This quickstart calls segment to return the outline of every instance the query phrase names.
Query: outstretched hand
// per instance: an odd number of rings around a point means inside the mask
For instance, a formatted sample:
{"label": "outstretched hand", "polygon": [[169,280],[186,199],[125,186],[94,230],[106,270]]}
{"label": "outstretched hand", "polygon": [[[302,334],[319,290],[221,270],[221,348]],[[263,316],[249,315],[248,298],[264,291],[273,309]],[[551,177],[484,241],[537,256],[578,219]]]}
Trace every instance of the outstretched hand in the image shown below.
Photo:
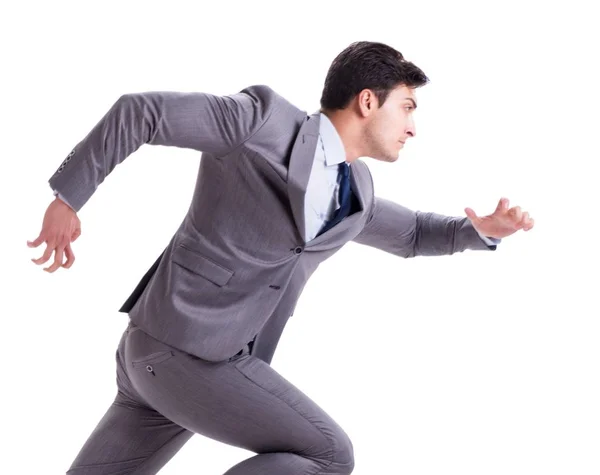
{"label": "outstretched hand", "polygon": [[528,231],[534,227],[534,220],[530,217],[528,212],[522,212],[521,208],[517,206],[509,209],[509,200],[506,198],[501,198],[495,211],[491,215],[480,217],[470,208],[465,208],[465,212],[476,230],[484,236],[501,239],[513,234],[520,229]]}

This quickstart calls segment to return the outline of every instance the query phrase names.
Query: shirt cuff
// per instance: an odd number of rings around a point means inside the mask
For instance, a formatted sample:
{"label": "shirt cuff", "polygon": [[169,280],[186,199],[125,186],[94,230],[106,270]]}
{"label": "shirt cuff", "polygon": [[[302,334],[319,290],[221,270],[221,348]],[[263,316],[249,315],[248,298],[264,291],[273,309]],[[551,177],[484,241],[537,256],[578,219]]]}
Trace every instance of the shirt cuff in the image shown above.
{"label": "shirt cuff", "polygon": [[53,190],[54,196],[58,196],[59,199],[69,206],[69,207],[75,211],[74,209],[69,203],[57,190]]}
{"label": "shirt cuff", "polygon": [[489,246],[493,246],[499,244],[501,241],[501,239],[489,237],[483,235],[476,230],[481,239],[483,240],[485,244]]}

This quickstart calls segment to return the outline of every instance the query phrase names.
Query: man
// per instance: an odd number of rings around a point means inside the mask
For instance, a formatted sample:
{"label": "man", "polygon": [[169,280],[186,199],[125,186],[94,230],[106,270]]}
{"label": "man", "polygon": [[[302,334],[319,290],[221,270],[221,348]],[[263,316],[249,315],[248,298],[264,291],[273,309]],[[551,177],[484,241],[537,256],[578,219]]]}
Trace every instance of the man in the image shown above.
{"label": "man", "polygon": [[375,195],[369,169],[360,156],[394,163],[406,140],[416,135],[412,113],[417,106],[415,90],[429,81],[423,72],[394,49],[381,43],[355,42],[340,53],[329,68],[319,111],[309,116],[265,85],[252,86],[230,96],[221,97],[203,93],[152,92],[123,95],[72,152],[48,181],[58,196],[46,212],[40,236],[30,246],[47,243],[46,252],[34,263],[43,264],[55,253],[55,259],[48,272],[70,267],[75,260],[71,244],[81,234],[77,213],[111,171],[144,143],[191,148],[203,152],[191,207],[176,233],[120,310],[131,317],[116,354],[118,391],[116,399],[82,448],[68,474],[155,474],[196,433],[257,453],[227,471],[228,475],[263,474],[350,474],[355,463],[350,438],[329,415],[270,366],[277,343],[308,278],[320,264],[351,240],[406,258],[422,255],[445,255],[470,249],[494,250],[502,237],[533,227],[533,219],[503,198],[493,214],[481,218],[467,207],[467,218],[412,211]]}

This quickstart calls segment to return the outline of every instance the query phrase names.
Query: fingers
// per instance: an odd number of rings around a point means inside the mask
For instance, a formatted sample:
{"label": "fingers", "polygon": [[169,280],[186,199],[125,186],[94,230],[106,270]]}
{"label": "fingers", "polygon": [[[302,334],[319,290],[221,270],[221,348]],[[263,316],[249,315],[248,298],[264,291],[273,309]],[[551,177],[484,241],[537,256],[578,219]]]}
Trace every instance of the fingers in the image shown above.
{"label": "fingers", "polygon": [[70,242],[65,248],[65,255],[67,259],[67,261],[61,266],[67,269],[71,267],[75,261],[75,257],[71,247]]}
{"label": "fingers", "polygon": [[[528,231],[534,227],[534,221],[530,216],[528,212],[523,212],[519,205],[509,209],[509,199],[504,197],[499,200],[499,202],[493,216],[498,223],[502,223],[502,226],[506,226],[511,227],[515,230],[523,229],[524,231]],[[475,223],[479,224],[483,220],[477,216],[471,208],[465,208],[465,212],[470,219]]]}
{"label": "fingers", "polygon": [[481,217],[480,219],[476,214],[473,209],[469,208],[465,208],[464,210],[467,216],[472,222],[477,223],[481,221]]}
{"label": "fingers", "polygon": [[36,264],[40,265],[48,261],[48,260],[51,256],[53,251],[54,251],[55,245],[53,245],[53,243],[48,242],[44,253],[41,257],[37,258],[32,258],[31,260]]}
{"label": "fingers", "polygon": [[519,229],[521,226],[521,222],[523,218],[523,214],[521,209],[520,206],[518,206],[511,208],[508,212],[508,214],[510,218],[512,223],[515,228]]}
{"label": "fingers", "polygon": [[523,228],[524,231],[528,231],[534,227],[534,219],[532,218],[530,218],[528,224],[526,224]]}
{"label": "fingers", "polygon": [[515,229],[522,229],[526,231],[530,230],[534,225],[534,220],[530,216],[528,212],[523,212],[519,206],[517,206],[508,210],[508,214],[510,217],[512,222]]}
{"label": "fingers", "polygon": [[52,273],[62,266],[63,264],[63,259],[65,246],[60,246],[55,249],[55,258],[53,263],[50,267],[42,269],[45,271]]}
{"label": "fingers", "polygon": [[517,223],[520,228],[524,227],[524,225],[528,222],[529,218],[529,213],[527,212],[523,212],[522,215],[521,220]]}
{"label": "fingers", "polygon": [[28,247],[37,247],[46,240],[42,237],[42,234],[41,234],[33,241],[27,241],[27,242]]}
{"label": "fingers", "polygon": [[[62,267],[68,268],[71,267],[75,259],[70,243],[63,245],[58,245],[53,242],[49,241],[46,244],[46,248],[44,254],[40,257],[31,259],[35,264],[40,265],[45,263],[52,257],[52,253],[55,252],[55,258],[53,264],[43,270],[51,273]],[[63,259],[65,252],[67,249],[67,262],[63,264]]]}
{"label": "fingers", "polygon": [[530,217],[528,212],[524,212],[521,220],[519,224],[521,228],[525,231],[527,231],[531,229],[534,225],[534,220]]}

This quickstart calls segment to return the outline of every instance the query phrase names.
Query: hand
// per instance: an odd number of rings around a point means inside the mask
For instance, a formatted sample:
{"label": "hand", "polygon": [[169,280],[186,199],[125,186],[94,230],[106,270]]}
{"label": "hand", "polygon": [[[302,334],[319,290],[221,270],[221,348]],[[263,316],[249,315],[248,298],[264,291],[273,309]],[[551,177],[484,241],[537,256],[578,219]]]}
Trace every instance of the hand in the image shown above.
{"label": "hand", "polygon": [[[45,214],[42,227],[40,234],[34,242],[27,241],[28,247],[38,247],[43,241],[47,243],[46,249],[42,257],[35,259],[31,259],[34,263],[39,265],[47,262],[55,251],[55,256],[54,263],[49,267],[42,269],[50,273],[56,271],[59,267],[70,268],[74,262],[75,258],[70,243],[76,240],[81,234],[81,223],[74,210],[57,197],[48,207]],[[66,255],[67,261],[63,264],[63,255]]]}
{"label": "hand", "polygon": [[528,231],[534,227],[534,218],[530,218],[528,212],[522,212],[519,206],[514,207],[509,209],[509,200],[506,198],[502,198],[493,214],[479,218],[471,208],[465,208],[465,212],[476,230],[484,236],[501,239],[510,235],[521,229]]}

